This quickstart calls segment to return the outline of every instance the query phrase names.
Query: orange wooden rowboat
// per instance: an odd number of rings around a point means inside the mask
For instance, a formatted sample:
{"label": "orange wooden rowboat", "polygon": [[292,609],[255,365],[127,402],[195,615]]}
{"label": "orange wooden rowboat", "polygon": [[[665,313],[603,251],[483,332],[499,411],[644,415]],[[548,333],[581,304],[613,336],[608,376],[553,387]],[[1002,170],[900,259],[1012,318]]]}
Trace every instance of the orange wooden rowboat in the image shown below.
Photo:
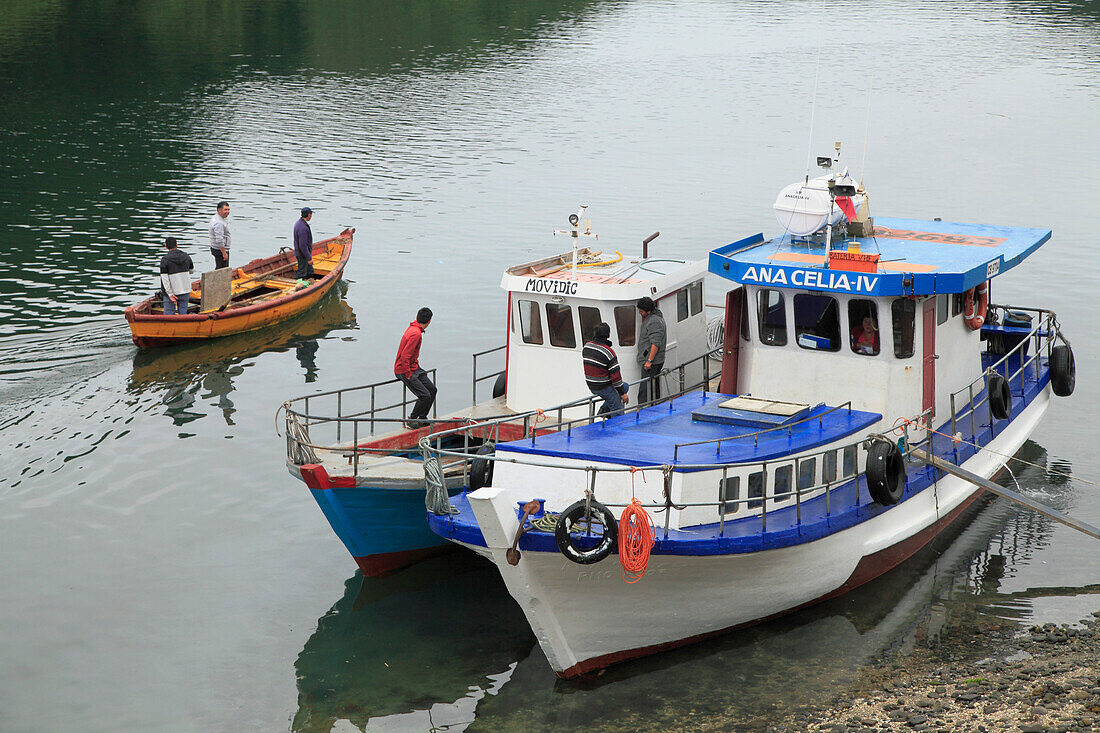
{"label": "orange wooden rowboat", "polygon": [[220,310],[200,311],[201,281],[192,283],[191,304],[186,315],[164,315],[159,294],[126,308],[125,315],[131,329],[133,342],[140,348],[145,348],[208,339],[258,329],[292,317],[315,305],[339,280],[351,253],[354,230],[349,228],[337,236],[314,243],[313,266],[319,278],[304,288],[295,278],[296,260],[292,251],[287,250],[270,257],[254,260],[240,268],[234,268],[229,304]]}

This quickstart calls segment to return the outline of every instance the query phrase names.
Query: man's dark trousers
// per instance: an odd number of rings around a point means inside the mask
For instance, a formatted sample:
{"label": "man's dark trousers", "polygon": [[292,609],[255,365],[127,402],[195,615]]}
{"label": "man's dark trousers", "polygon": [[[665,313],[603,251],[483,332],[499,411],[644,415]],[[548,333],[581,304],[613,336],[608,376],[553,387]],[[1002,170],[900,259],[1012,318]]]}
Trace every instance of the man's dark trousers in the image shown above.
{"label": "man's dark trousers", "polygon": [[436,397],[437,389],[428,376],[425,370],[418,368],[409,377],[401,374],[396,375],[418,399],[408,417],[410,423],[417,427],[423,426],[414,423],[419,423],[426,418]]}
{"label": "man's dark trousers", "polygon": [[[653,401],[659,400],[661,396],[661,390],[660,379],[658,376],[663,369],[663,363],[658,364],[653,364],[647,369],[643,366],[642,370],[643,380],[639,386],[639,404],[644,404],[652,400]],[[652,385],[652,396],[649,392]]]}

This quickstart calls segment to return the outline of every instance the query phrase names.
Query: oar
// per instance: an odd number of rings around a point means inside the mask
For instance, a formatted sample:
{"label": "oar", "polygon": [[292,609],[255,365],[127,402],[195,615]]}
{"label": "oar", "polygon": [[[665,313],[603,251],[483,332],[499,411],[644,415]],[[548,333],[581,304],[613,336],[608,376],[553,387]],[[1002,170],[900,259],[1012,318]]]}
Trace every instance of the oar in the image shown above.
{"label": "oar", "polygon": [[910,453],[914,457],[934,467],[971,483],[979,487],[1017,503],[1094,538],[1100,539],[1100,529],[1076,519],[1013,490],[1001,486],[991,481],[940,458],[929,454],[925,450],[913,448]]}

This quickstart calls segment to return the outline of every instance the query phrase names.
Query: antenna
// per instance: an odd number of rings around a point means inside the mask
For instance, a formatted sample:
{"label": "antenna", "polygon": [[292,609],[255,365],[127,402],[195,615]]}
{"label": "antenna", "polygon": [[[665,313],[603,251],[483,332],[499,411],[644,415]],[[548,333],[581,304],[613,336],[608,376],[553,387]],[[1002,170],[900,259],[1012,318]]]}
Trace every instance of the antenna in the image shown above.
{"label": "antenna", "polygon": [[572,268],[571,279],[576,280],[577,271],[578,241],[581,236],[588,237],[599,238],[590,232],[590,222],[585,222],[586,230],[582,232],[580,228],[582,218],[587,208],[587,205],[581,205],[577,213],[569,215],[568,220],[571,228],[567,230],[555,230],[553,234],[566,234],[572,237]]}
{"label": "antenna", "polygon": [[865,170],[866,154],[869,134],[871,99],[873,88],[874,71],[872,68],[871,80],[869,85],[864,143],[861,163],[860,178],[860,187],[863,188],[863,179]]}
{"label": "antenna", "polygon": [[817,50],[815,64],[815,75],[814,88],[811,106],[811,116],[809,134],[805,182],[808,183],[812,153],[814,121],[816,106],[816,96],[818,84],[818,80],[820,56],[820,45]]}

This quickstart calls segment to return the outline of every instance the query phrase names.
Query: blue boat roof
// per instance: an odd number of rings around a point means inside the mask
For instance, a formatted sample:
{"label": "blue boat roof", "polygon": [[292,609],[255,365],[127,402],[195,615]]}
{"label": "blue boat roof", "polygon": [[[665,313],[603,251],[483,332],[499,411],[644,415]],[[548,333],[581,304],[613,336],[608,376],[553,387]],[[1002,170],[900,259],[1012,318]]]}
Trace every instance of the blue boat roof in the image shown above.
{"label": "blue boat roof", "polygon": [[709,259],[709,272],[740,283],[769,284],[774,287],[847,293],[874,296],[923,295],[963,292],[1017,265],[1049,239],[1052,230],[907,219],[875,218],[873,236],[833,240],[832,248],[880,256],[876,271],[864,273],[827,267],[825,245],[787,234],[768,240],[759,234],[713,250]]}
{"label": "blue boat roof", "polygon": [[[718,466],[729,464],[769,460],[824,445],[871,426],[882,418],[880,414],[844,408],[837,409],[822,405],[811,408],[806,419],[762,434],[760,427],[694,420],[691,414],[730,399],[733,395],[693,392],[666,403],[648,407],[636,412],[559,432],[498,444],[496,450],[633,466],[682,465]],[[724,438],[720,450],[715,443],[675,448],[680,444]]]}

